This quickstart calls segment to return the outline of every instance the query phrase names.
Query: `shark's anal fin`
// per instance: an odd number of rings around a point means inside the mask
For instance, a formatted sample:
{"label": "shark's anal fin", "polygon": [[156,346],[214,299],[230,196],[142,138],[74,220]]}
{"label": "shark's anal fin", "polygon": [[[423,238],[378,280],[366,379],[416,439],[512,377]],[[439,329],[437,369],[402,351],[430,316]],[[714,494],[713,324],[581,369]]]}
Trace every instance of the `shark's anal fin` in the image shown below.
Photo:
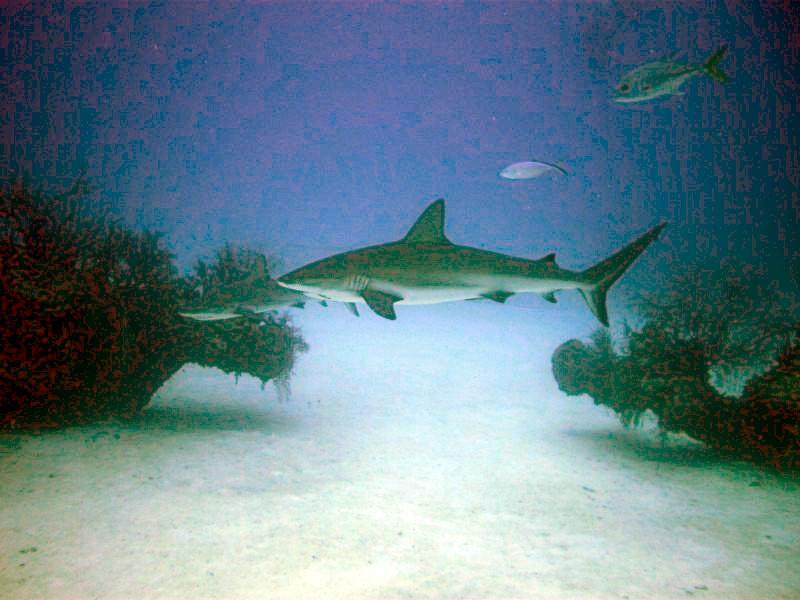
{"label": "shark's anal fin", "polygon": [[346,302],[345,305],[349,312],[355,316],[355,317],[359,317],[359,313],[355,303],[350,302]]}
{"label": "shark's anal fin", "polygon": [[367,304],[375,313],[384,318],[391,320],[395,320],[396,316],[393,304],[401,299],[400,297],[374,290],[367,289],[362,292],[362,296]]}
{"label": "shark's anal fin", "polygon": [[550,292],[546,292],[541,294],[541,297],[545,300],[551,303],[556,303],[557,301],[554,290]]}
{"label": "shark's anal fin", "polygon": [[513,292],[498,291],[492,292],[480,295],[484,298],[497,302],[501,303],[505,303],[508,298],[515,294]]}

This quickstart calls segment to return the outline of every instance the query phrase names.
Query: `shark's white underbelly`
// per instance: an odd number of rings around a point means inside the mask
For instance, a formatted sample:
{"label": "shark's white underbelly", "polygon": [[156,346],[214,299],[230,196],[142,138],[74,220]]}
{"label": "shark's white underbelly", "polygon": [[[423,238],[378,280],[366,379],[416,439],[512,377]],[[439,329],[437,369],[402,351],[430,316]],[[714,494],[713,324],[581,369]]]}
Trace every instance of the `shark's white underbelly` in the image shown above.
{"label": "shark's white underbelly", "polygon": [[[401,298],[396,304],[431,304],[472,299],[480,297],[482,292],[474,288],[420,289],[411,290],[404,288],[403,290],[381,289],[383,291]],[[336,290],[305,290],[305,294],[323,300],[328,300],[352,303],[365,303],[361,294],[356,292]]]}
{"label": "shark's white underbelly", "polygon": [[[528,278],[508,278],[502,281],[493,281],[491,286],[484,281],[480,282],[463,281],[458,284],[419,286],[407,286],[391,282],[382,282],[373,280],[370,284],[371,289],[389,294],[401,298],[395,304],[432,304],[480,298],[485,295],[498,292],[519,293],[531,292],[544,293],[577,287],[573,282],[540,279],[536,280]],[[319,299],[353,303],[365,303],[360,291],[336,289],[311,288],[307,287],[303,289],[297,287],[306,294]]]}

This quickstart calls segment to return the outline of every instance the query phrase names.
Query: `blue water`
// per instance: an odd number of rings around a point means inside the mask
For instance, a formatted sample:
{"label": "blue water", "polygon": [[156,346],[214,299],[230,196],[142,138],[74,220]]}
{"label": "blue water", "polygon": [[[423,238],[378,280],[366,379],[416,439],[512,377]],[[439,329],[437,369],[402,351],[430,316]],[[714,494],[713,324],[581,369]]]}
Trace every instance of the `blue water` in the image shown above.
{"label": "blue water", "polygon": [[[315,3],[186,6],[158,1],[125,9],[100,4],[13,4],[3,10],[6,40],[2,61],[10,65],[1,160],[5,177],[24,175],[36,182],[71,182],[83,167],[114,211],[133,224],[161,229],[185,266],[229,240],[276,251],[290,268],[336,250],[398,237],[431,199],[447,198],[451,239],[531,256],[556,249],[565,264],[588,262],[659,219],[670,221],[671,253],[740,254],[774,259],[797,253],[796,214],[798,116],[792,105],[796,81],[792,10],[711,4],[642,6],[619,3],[497,3],[376,5]],[[683,61],[702,62],[723,43],[731,48],[721,67],[732,77],[724,86],[704,76],[689,81],[682,96],[639,105],[611,103],[612,88],[631,68],[680,50]],[[536,158],[560,163],[573,175],[512,183],[496,174],[510,162]]]}

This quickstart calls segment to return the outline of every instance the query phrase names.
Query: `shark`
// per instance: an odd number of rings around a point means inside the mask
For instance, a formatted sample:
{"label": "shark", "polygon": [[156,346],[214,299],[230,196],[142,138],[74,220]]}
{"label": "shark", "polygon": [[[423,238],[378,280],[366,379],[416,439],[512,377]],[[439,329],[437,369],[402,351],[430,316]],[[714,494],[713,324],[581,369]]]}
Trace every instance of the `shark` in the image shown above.
{"label": "shark", "polygon": [[452,243],[444,234],[445,202],[440,198],[429,204],[402,240],[366,247],[334,255],[308,264],[276,279],[278,285],[320,300],[342,302],[357,316],[356,304],[365,304],[381,318],[396,320],[396,306],[482,299],[503,303],[516,294],[531,292],[540,294],[548,302],[556,302],[555,293],[564,290],[578,290],[599,322],[608,328],[609,320],[606,302],[609,289],[660,234],[666,223],[657,225],[618,251],[588,269],[576,271],[561,268],[556,262],[555,252],[532,260]]}
{"label": "shark", "polygon": [[213,303],[196,307],[183,308],[177,313],[182,317],[197,321],[215,321],[239,318],[249,318],[260,319],[264,313],[277,311],[284,308],[305,308],[305,302],[303,294],[279,287],[272,282],[272,286],[264,291],[259,296],[231,298],[228,302]]}
{"label": "shark", "polygon": [[[178,312],[178,316],[197,321],[217,321],[238,318],[261,320],[264,313],[277,311],[286,307],[305,308],[305,297],[299,292],[281,287],[270,277],[266,257],[261,254],[254,253],[250,254],[244,253],[245,257],[240,267],[249,271],[239,278],[224,281],[214,281],[205,267],[201,268],[199,279],[211,285],[199,284],[194,291],[194,295],[199,295],[199,300],[187,306],[182,307]],[[226,249],[220,255],[224,261],[232,256],[231,251]]]}

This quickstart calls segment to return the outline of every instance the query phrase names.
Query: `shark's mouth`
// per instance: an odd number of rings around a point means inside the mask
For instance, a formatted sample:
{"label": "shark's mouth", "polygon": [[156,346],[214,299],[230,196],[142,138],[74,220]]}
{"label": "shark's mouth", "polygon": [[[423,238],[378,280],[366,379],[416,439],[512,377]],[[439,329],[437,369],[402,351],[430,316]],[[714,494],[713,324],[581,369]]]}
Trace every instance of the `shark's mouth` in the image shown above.
{"label": "shark's mouth", "polygon": [[276,283],[283,288],[295,291],[311,297],[322,299],[332,299],[332,297],[325,294],[321,288],[311,285],[303,283],[281,281],[279,278]]}

